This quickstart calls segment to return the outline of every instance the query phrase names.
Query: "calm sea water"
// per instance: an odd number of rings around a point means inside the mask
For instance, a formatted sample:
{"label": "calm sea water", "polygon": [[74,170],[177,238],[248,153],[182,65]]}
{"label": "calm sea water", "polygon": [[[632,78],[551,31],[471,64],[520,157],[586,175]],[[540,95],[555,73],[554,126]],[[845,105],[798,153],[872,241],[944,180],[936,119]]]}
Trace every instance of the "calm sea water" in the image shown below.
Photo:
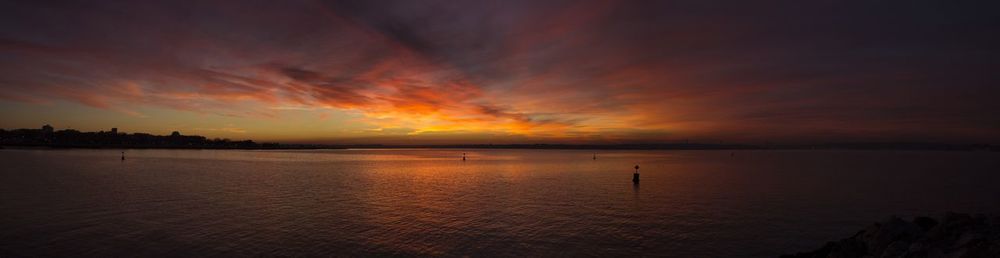
{"label": "calm sea water", "polygon": [[[598,160],[592,160],[592,151],[558,150],[405,150],[240,151],[220,150],[127,150],[127,159],[121,162],[119,150],[0,150],[0,256],[360,256],[386,255],[501,256],[602,256],[765,257],[817,248],[827,241],[847,237],[868,224],[891,215],[937,215],[946,211],[1000,213],[1000,154],[971,152],[779,151],[695,151],[598,151]],[[641,184],[631,184],[632,165],[641,165]],[[468,152],[468,161],[461,161],[461,152]]]}

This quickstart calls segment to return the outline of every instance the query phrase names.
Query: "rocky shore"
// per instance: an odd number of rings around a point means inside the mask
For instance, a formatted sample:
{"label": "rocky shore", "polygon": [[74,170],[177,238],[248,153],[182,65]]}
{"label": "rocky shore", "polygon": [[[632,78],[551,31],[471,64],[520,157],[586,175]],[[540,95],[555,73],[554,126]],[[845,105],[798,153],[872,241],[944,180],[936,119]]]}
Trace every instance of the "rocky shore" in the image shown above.
{"label": "rocky shore", "polygon": [[940,218],[918,217],[910,222],[897,217],[892,217],[882,222],[876,223],[860,231],[853,236],[834,242],[829,242],[821,248],[813,251],[781,256],[783,258],[801,258],[824,257],[836,258],[847,257],[1000,257],[1000,216],[973,215],[953,213],[949,213]]}

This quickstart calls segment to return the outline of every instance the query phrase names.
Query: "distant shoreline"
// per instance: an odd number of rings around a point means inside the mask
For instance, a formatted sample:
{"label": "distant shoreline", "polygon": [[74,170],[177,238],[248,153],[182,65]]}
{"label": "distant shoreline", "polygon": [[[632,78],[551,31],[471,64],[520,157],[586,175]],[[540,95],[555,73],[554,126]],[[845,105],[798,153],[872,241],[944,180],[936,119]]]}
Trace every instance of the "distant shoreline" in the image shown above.
{"label": "distant shoreline", "polygon": [[599,145],[545,144],[511,144],[497,145],[483,144],[461,145],[384,145],[378,144],[334,145],[312,144],[277,144],[270,146],[256,146],[250,147],[228,146],[213,147],[203,146],[162,146],[140,145],[98,145],[76,144],[71,145],[57,144],[6,144],[0,145],[0,149],[147,149],[226,150],[310,150],[333,149],[540,149],[563,150],[729,150],[733,151],[738,150],[855,150],[888,151],[910,150],[917,151],[986,151],[995,152],[1000,151],[1000,146],[992,145],[966,145],[915,143],[846,143],[844,144],[805,145],[783,145],[771,146],[749,145],[704,144],[633,144]]}
{"label": "distant shoreline", "polygon": [[37,129],[20,129],[8,130],[0,129],[0,148],[5,147],[69,149],[199,149],[279,150],[312,149],[453,149],[548,149],[571,150],[926,150],[949,151],[1000,151],[1000,145],[992,144],[960,144],[917,142],[843,142],[808,144],[779,144],[701,143],[688,141],[669,143],[582,144],[411,144],[283,144],[274,142],[258,143],[251,140],[210,139],[200,135],[183,135],[175,130],[169,135],[154,135],[146,133],[123,133],[112,127],[110,131],[85,132],[69,129],[56,131],[51,125],[45,125]]}

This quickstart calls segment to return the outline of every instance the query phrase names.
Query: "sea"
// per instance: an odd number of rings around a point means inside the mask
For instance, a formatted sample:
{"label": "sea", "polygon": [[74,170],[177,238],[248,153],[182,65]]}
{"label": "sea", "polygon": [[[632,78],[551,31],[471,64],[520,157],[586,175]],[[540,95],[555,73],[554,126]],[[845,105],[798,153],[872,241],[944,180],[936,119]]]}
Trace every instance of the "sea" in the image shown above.
{"label": "sea", "polygon": [[[514,149],[377,149],[287,150],[1,149],[0,154],[0,257],[72,256],[129,257],[234,257],[247,256],[346,257],[396,256],[543,257],[769,257],[817,249],[827,242],[847,238],[870,224],[890,217],[939,216],[947,212],[1000,214],[1000,152],[773,150],[536,150]],[[639,183],[631,181],[638,165]]]}

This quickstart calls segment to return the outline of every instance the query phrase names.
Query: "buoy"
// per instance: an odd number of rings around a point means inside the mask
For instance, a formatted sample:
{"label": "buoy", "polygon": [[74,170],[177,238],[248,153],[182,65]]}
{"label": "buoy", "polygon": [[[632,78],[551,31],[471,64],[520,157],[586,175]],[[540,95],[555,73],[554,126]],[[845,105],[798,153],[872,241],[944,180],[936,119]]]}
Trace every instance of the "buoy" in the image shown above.
{"label": "buoy", "polygon": [[635,168],[635,173],[634,171],[632,182],[633,180],[634,184],[638,184],[640,179],[639,178],[639,174],[638,169],[639,171],[639,166],[637,165],[633,168]]}
{"label": "buoy", "polygon": [[121,160],[124,161],[125,159],[124,152],[125,151],[121,152]]}
{"label": "buoy", "polygon": [[598,159],[596,157],[596,153],[594,153],[593,156],[593,160],[594,160]]}
{"label": "buoy", "polygon": [[466,161],[466,153],[463,153],[462,160],[462,161]]}

